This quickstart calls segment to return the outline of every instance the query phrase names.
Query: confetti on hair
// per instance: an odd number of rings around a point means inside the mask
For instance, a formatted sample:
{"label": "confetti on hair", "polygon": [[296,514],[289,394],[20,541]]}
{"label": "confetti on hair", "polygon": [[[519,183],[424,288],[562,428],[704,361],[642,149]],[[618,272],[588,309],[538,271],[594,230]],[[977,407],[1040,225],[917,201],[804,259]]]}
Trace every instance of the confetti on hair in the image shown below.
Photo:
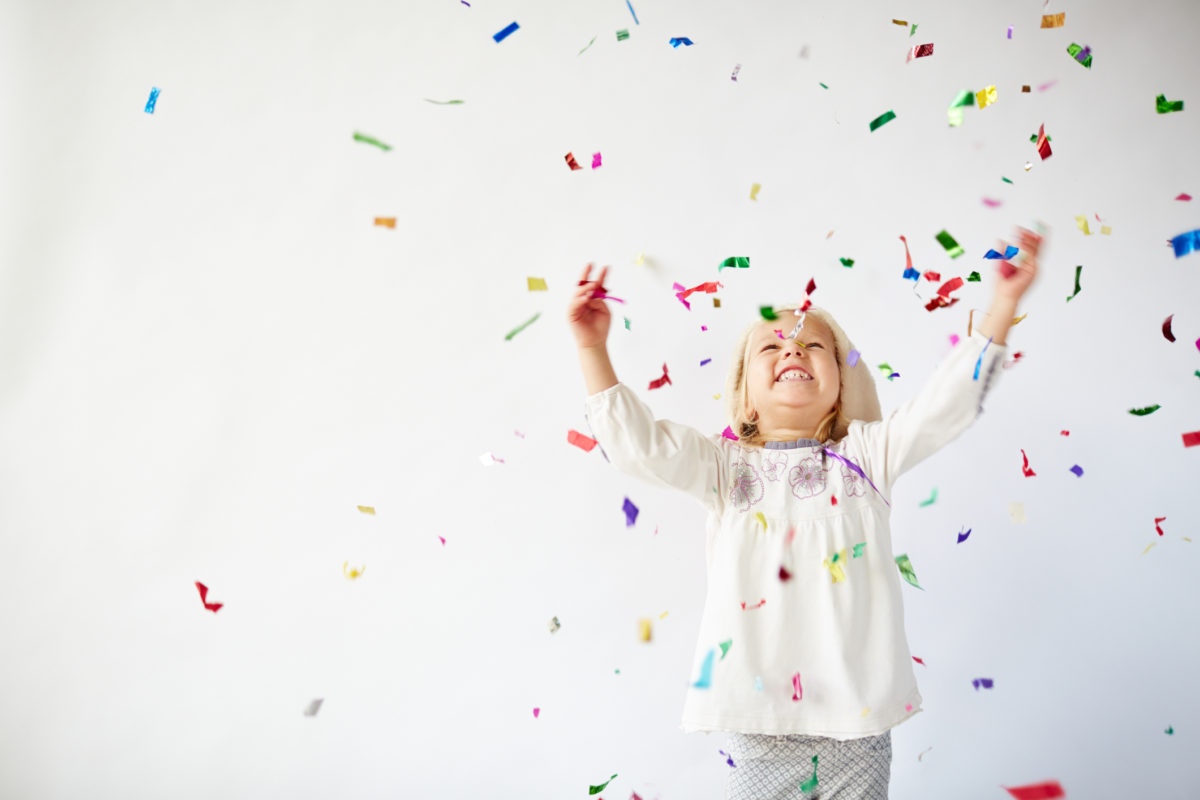
{"label": "confetti on hair", "polygon": [[365,566],[353,568],[349,566],[348,561],[343,563],[343,573],[345,577],[352,580],[356,580],[365,573]]}
{"label": "confetti on hair", "polygon": [[1182,111],[1184,107],[1184,101],[1180,100],[1176,101],[1168,101],[1164,94],[1161,94],[1156,97],[1156,110],[1158,114],[1162,114]]}
{"label": "confetti on hair", "polygon": [[1069,470],[1078,477],[1082,477],[1085,471],[1078,465],[1074,465]]}
{"label": "confetti on hair", "polygon": [[1039,128],[1036,143],[1036,147],[1042,160],[1044,160],[1052,155],[1052,151],[1050,146],[1049,139],[1045,134],[1043,123]]}
{"label": "confetti on hair", "polygon": [[892,110],[888,110],[874,119],[869,124],[869,128],[870,132],[873,132],[887,123],[896,118],[896,113]]}
{"label": "confetti on hair", "polygon": [[305,709],[303,713],[306,716],[311,717],[315,717],[319,711],[323,703],[323,698],[312,699]]}
{"label": "confetti on hair", "polygon": [[648,388],[651,390],[658,389],[665,385],[672,383],[669,376],[667,366],[664,362],[663,367],[663,373],[661,377],[651,381]]}
{"label": "confetti on hair", "polygon": [[596,440],[581,433],[573,429],[568,429],[567,436],[568,443],[583,450],[585,452],[590,452],[597,444]]}
{"label": "confetti on hair", "polygon": [[617,776],[617,774],[613,774],[609,779],[601,784],[589,786],[589,795],[596,795],[603,791]]}
{"label": "confetti on hair", "polygon": [[811,777],[800,784],[800,788],[802,792],[807,793],[814,792],[818,785],[817,769],[818,765],[818,755],[812,756],[813,772]]}
{"label": "confetti on hair", "polygon": [[602,157],[600,152],[595,152],[592,157],[592,163],[591,168],[594,170],[602,165]]}
{"label": "confetti on hair", "polygon": [[847,366],[853,367],[860,361],[861,353],[857,350],[852,348],[847,355],[846,360]]}
{"label": "confetti on hair", "polygon": [[518,23],[514,21],[504,28],[493,35],[494,41],[498,43],[502,41],[520,28],[519,27]]}
{"label": "confetti on hair", "polygon": [[1174,250],[1175,257],[1179,258],[1200,249],[1200,228],[1177,236],[1170,240]]}
{"label": "confetti on hair", "polygon": [[694,45],[691,39],[686,37],[670,37],[669,42],[673,48],[677,48],[681,45],[688,46]]}
{"label": "confetti on hair", "polygon": [[1200,445],[1200,431],[1182,433],[1182,438],[1184,447],[1191,447]]}
{"label": "confetti on hair", "polygon": [[713,667],[715,658],[715,649],[710,648],[707,652],[701,666],[699,675],[696,681],[692,683],[692,688],[703,689],[711,688]]}
{"label": "confetti on hair", "polygon": [[443,101],[434,100],[429,98],[424,98],[425,101],[432,104],[443,105],[462,105],[465,101],[461,99],[454,99]]}
{"label": "confetti on hair", "polygon": [[207,601],[208,589],[206,585],[196,580],[195,585],[199,592],[202,603],[205,609],[215,613],[223,607],[224,603],[211,603]]}
{"label": "confetti on hair", "polygon": [[512,330],[505,335],[505,341],[511,341],[516,335],[520,333],[540,318],[540,311],[528,320]]}
{"label": "confetti on hair", "polygon": [[1083,46],[1073,43],[1067,47],[1068,54],[1079,63],[1086,68],[1090,69],[1092,64],[1091,46]]}
{"label": "confetti on hair", "polygon": [[749,257],[728,257],[718,267],[718,273],[721,269],[728,268],[750,268],[750,261]]}
{"label": "confetti on hair", "polygon": [[[1047,781],[1042,783],[1026,785],[1019,787],[1002,787],[1016,800],[1053,800],[1067,796],[1058,781]],[[1062,17],[1062,13],[1056,16]]]}
{"label": "confetti on hair", "polygon": [[904,580],[916,588],[923,590],[919,583],[913,567],[909,558],[906,554],[902,554],[895,557],[895,561]]}
{"label": "confetti on hair", "polygon": [[1160,525],[1160,523],[1165,521],[1168,518],[1164,517],[1155,517],[1154,520],[1155,529],[1158,536],[1162,537],[1164,533]]}
{"label": "confetti on hair", "polygon": [[936,502],[938,495],[938,491],[936,487],[934,487],[929,498],[919,503],[919,507],[927,507],[932,505]]}
{"label": "confetti on hair", "polygon": [[933,55],[934,51],[934,43],[928,43],[914,46],[909,51],[906,59],[906,63],[910,63],[913,59],[925,57]]}
{"label": "confetti on hair", "polygon": [[160,93],[160,89],[156,87],[152,87],[150,91],[149,96],[144,108],[145,113],[149,114],[153,114],[155,110],[157,100]]}
{"label": "confetti on hair", "polygon": [[994,685],[994,681],[989,678],[979,678],[971,680],[976,692],[981,688],[988,689],[992,689]]}
{"label": "confetti on hair", "polygon": [[1066,298],[1067,302],[1068,302],[1078,295],[1081,290],[1080,277],[1081,277],[1082,265],[1077,265],[1075,272],[1074,290],[1072,294]]}
{"label": "confetti on hair", "polygon": [[1040,27],[1044,29],[1062,27],[1065,22],[1065,12],[1061,12],[1054,14],[1046,14],[1042,15]]}
{"label": "confetti on hair", "polygon": [[376,511],[373,506],[357,505],[356,507],[361,513],[372,516],[376,515]]}
{"label": "confetti on hair", "polygon": [[1150,406],[1139,408],[1133,408],[1129,409],[1129,414],[1137,416],[1146,416],[1151,414],[1161,408],[1161,404],[1155,404]]}
{"label": "confetti on hair", "polygon": [[1025,477],[1032,477],[1037,475],[1030,466],[1028,457],[1022,448],[1021,452],[1023,459],[1022,471]]}
{"label": "confetti on hair", "polygon": [[803,700],[803,690],[801,680],[801,674],[797,672],[792,676],[793,694],[792,700],[797,702]]}
{"label": "confetti on hair", "polygon": [[393,147],[371,136],[358,132],[354,132],[353,139],[379,148],[385,152],[390,151]]}
{"label": "confetti on hair", "polygon": [[374,226],[385,227],[391,229],[395,229],[396,225],[396,217],[374,217]]}
{"label": "confetti on hair", "polygon": [[632,527],[635,523],[639,513],[638,507],[627,497],[625,497],[622,508],[626,518],[626,527]]}

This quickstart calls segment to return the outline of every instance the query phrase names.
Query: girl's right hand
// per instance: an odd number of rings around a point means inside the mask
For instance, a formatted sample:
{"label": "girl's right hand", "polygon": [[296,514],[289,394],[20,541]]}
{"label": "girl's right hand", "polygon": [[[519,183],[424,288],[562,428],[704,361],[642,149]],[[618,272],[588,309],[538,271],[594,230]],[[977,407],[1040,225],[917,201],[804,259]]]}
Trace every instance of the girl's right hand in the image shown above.
{"label": "girl's right hand", "polygon": [[595,281],[588,280],[593,266],[589,263],[582,274],[576,294],[572,298],[568,306],[567,320],[580,348],[601,346],[605,344],[611,324],[611,314],[606,302],[595,296],[604,292],[603,284],[608,272],[608,266],[603,267]]}

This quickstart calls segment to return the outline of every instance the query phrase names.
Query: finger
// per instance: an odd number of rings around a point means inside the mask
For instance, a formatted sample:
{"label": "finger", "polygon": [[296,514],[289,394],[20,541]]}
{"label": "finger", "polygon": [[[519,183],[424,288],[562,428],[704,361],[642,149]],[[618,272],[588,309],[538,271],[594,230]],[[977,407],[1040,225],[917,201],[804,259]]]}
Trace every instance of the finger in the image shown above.
{"label": "finger", "polygon": [[585,267],[583,272],[580,278],[579,283],[581,286],[587,282],[592,269],[593,265],[592,263],[588,263]]}
{"label": "finger", "polygon": [[597,283],[602,287],[604,286],[605,280],[608,274],[609,268],[606,264],[601,270],[597,278]]}

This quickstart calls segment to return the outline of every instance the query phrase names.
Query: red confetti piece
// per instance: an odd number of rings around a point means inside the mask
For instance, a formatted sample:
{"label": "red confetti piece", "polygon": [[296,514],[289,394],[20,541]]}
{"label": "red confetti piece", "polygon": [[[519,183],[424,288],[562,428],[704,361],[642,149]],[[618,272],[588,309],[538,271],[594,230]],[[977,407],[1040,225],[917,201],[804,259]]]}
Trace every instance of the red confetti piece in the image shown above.
{"label": "red confetti piece", "polygon": [[747,606],[747,603],[743,601],[740,604],[742,610],[754,610],[760,608],[766,604],[766,598],[760,600],[756,605]]}
{"label": "red confetti piece", "polygon": [[913,656],[912,658],[915,662],[927,667],[925,663],[921,658]]}
{"label": "red confetti piece", "polygon": [[1021,451],[1023,459],[1023,463],[1022,470],[1025,477],[1031,477],[1037,474],[1029,467],[1029,460],[1023,448]]}
{"label": "red confetti piece", "polygon": [[1057,781],[1048,781],[1043,783],[1027,785],[1020,787],[1002,787],[1016,800],[1052,800],[1066,796],[1065,792]]}
{"label": "red confetti piece", "polygon": [[1191,447],[1200,445],[1200,431],[1195,431],[1182,434],[1183,443],[1185,447]]}
{"label": "red confetti piece", "polygon": [[663,369],[663,373],[662,377],[652,380],[649,385],[649,389],[652,390],[660,388],[664,385],[672,383],[668,374],[667,366],[664,362]]}
{"label": "red confetti piece", "polygon": [[1059,435],[1065,436],[1069,436],[1070,434],[1069,430],[1061,430]]}
{"label": "red confetti piece", "polygon": [[837,505],[838,501],[835,495],[831,495],[831,505]]}
{"label": "red confetti piece", "polygon": [[1042,160],[1048,158],[1052,153],[1049,142],[1045,134],[1044,124],[1039,127],[1039,131],[1036,143],[1037,149]]}
{"label": "red confetti piece", "polygon": [[564,157],[567,164],[572,171],[583,169],[579,164],[574,156],[570,151]]}
{"label": "red confetti piece", "polygon": [[204,608],[215,613],[223,607],[223,603],[209,603],[207,600],[208,590],[207,586],[197,580],[195,584],[199,592]]}
{"label": "red confetti piece", "polygon": [[787,581],[792,577],[790,572],[782,565],[779,570],[779,579],[782,581]]}
{"label": "red confetti piece", "polygon": [[803,691],[801,681],[801,676],[799,671],[792,676],[792,683],[794,691],[792,701],[800,701],[803,697]]}
{"label": "red confetti piece", "polygon": [[698,292],[702,292],[711,294],[716,292],[724,286],[718,282],[713,281],[702,283],[694,287],[688,289],[684,289],[678,284],[674,285],[677,287],[677,296],[681,299],[685,299],[692,294]]}
{"label": "red confetti piece", "polygon": [[1186,193],[1182,193],[1174,198],[1176,199],[1174,200],[1187,202],[1193,199],[1191,195]]}
{"label": "red confetti piece", "polygon": [[1172,331],[1173,314],[1170,314],[1164,321],[1162,325],[1162,333],[1167,340],[1175,343],[1176,339]]}
{"label": "red confetti piece", "polygon": [[905,63],[909,63],[915,58],[927,57],[932,55],[934,51],[934,43],[928,43],[914,46],[910,49]]}
{"label": "red confetti piece", "polygon": [[597,444],[597,441],[577,431],[570,429],[567,434],[567,439],[570,444],[580,448],[586,452],[590,452]]}
{"label": "red confetti piece", "polygon": [[1164,535],[1162,528],[1160,527],[1160,523],[1166,520],[1166,517],[1154,518],[1156,532],[1160,537]]}
{"label": "red confetti piece", "polygon": [[941,280],[941,274],[935,271],[927,271],[921,276],[926,280],[932,282],[937,282]]}
{"label": "red confetti piece", "polygon": [[1013,354],[1013,359],[1009,362],[1005,362],[1002,366],[1006,369],[1017,364],[1023,357],[1023,353],[1020,351],[1018,351]]}
{"label": "red confetti piece", "polygon": [[806,312],[812,305],[811,296],[816,288],[815,279],[810,279],[806,288],[806,297],[799,309],[800,312]]}
{"label": "red confetti piece", "polygon": [[948,294],[961,288],[964,283],[963,277],[956,277],[943,284],[937,291],[937,296],[932,299],[925,307],[929,312],[939,308],[951,306],[958,302],[960,298],[950,298]]}

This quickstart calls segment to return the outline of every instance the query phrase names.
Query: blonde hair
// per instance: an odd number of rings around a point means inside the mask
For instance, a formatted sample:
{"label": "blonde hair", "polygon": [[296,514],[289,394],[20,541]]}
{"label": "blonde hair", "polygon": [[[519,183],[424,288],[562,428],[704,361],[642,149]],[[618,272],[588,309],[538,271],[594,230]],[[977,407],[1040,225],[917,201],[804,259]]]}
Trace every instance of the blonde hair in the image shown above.
{"label": "blonde hair", "polygon": [[[749,360],[751,339],[765,320],[760,319],[745,329],[738,342],[728,377],[727,395],[731,422],[730,428],[742,443],[761,447],[765,440],[758,428],[757,417],[750,417],[748,387],[746,379],[746,366]],[[841,384],[839,379],[839,393],[834,405],[819,423],[814,438],[823,443],[833,439],[843,411]],[[821,309],[811,309],[805,313],[825,326],[833,342],[833,355],[841,378],[842,356],[834,327]],[[795,311],[795,307],[775,308],[774,313],[779,317],[790,316]]]}

